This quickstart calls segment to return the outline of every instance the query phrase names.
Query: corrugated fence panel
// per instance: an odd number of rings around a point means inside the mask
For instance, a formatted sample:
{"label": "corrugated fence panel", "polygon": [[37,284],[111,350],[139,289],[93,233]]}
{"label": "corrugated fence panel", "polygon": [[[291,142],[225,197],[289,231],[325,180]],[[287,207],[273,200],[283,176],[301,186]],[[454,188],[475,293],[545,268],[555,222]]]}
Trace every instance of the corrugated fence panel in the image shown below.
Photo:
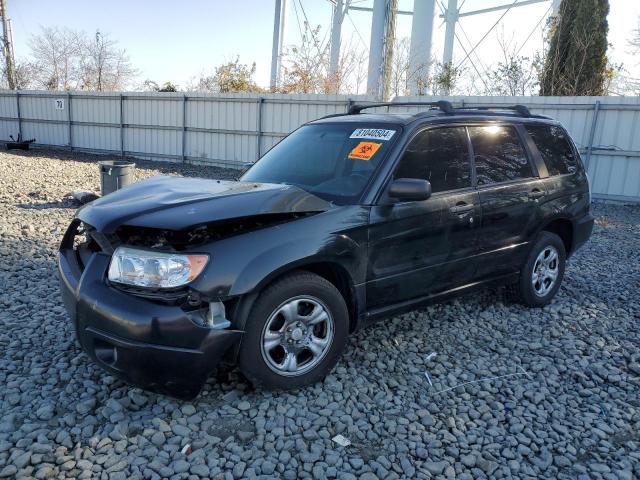
{"label": "corrugated fence panel", "polygon": [[133,125],[151,125],[180,127],[182,124],[182,97],[173,95],[172,96],[162,97],[149,96],[148,98],[142,97],[124,98],[123,103],[123,123]]}
{"label": "corrugated fence panel", "polygon": [[73,147],[81,149],[93,150],[120,151],[120,131],[119,127],[104,127],[80,125],[73,125]]}
{"label": "corrugated fence panel", "polygon": [[616,198],[640,198],[640,158],[637,153],[640,149],[640,99],[636,98],[602,99],[599,113],[597,126],[594,137],[594,150],[596,154],[591,157],[589,171],[594,195],[610,196]]}
{"label": "corrugated fence panel", "polygon": [[177,157],[181,156],[181,141],[182,135],[181,131],[149,128],[137,128],[128,128],[124,130],[124,151],[133,154],[137,153],[144,154],[170,155]]}
{"label": "corrugated fence panel", "polygon": [[0,138],[9,140],[11,135],[16,139],[18,134],[17,107],[16,97],[13,93],[8,95],[0,95],[0,116],[3,120],[0,120]]}
{"label": "corrugated fence panel", "polygon": [[[367,96],[323,95],[162,93],[0,91],[0,138],[7,140],[21,129],[24,138],[36,138],[37,144],[69,147],[86,150],[117,153],[147,158],[214,164],[239,168],[254,161],[303,123],[328,115],[345,112],[350,104],[374,102],[374,98]],[[640,97],[398,97],[396,101],[426,101],[449,100],[457,107],[526,104],[532,112],[555,118],[567,128],[581,151],[587,167],[595,197],[640,201]],[[407,107],[376,108],[369,111],[423,111],[425,106]]]}
{"label": "corrugated fence panel", "polygon": [[[49,145],[62,146],[68,145],[68,127],[62,123],[67,121],[67,105],[66,94],[61,94],[57,97],[43,97],[21,92],[19,99],[20,103],[21,124],[22,138],[27,139],[35,138],[36,143]],[[56,102],[61,102],[58,109],[56,107]]]}
{"label": "corrugated fence panel", "polygon": [[[120,151],[120,102],[118,97],[104,95],[72,94],[71,99],[71,118],[74,123],[72,127],[72,135],[73,147],[91,150]],[[93,125],[85,125],[89,122]]]}
{"label": "corrugated fence panel", "polygon": [[190,159],[205,163],[221,163],[226,161],[239,167],[246,163],[253,162],[257,159],[258,125],[258,120],[260,105],[259,96],[253,95],[217,95],[189,96],[186,105],[186,123],[187,129],[185,143],[185,155]]}
{"label": "corrugated fence panel", "polygon": [[93,96],[84,96],[80,94],[73,94],[71,100],[71,117],[74,122],[91,122],[100,123],[119,124],[120,120],[120,102],[118,98],[105,98]]}

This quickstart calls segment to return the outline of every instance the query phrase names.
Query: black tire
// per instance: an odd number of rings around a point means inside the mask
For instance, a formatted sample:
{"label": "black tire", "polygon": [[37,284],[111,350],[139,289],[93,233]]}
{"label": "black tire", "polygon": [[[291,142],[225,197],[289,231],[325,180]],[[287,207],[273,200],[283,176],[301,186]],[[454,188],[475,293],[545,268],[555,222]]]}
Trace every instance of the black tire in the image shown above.
{"label": "black tire", "polygon": [[[238,364],[241,371],[254,385],[270,389],[292,389],[312,384],[323,379],[337,363],[345,347],[348,335],[349,317],[348,310],[343,297],[336,287],[324,278],[310,272],[296,271],[280,279],[268,286],[261,292],[252,309],[247,320],[238,358]],[[307,371],[299,373],[276,372],[266,357],[273,359],[281,347],[276,347],[274,354],[263,352],[263,335],[267,328],[267,322],[283,305],[300,297],[316,299],[329,314],[327,322],[332,322],[333,328],[332,339],[324,350],[322,356],[318,356],[317,364]],[[300,309],[305,307],[302,299]],[[286,355],[286,350],[282,349],[282,355]],[[316,327],[308,327],[308,331]],[[328,323],[322,328],[327,328]]]}
{"label": "black tire", "polygon": [[[520,278],[517,284],[512,286],[512,295],[518,302],[530,307],[542,307],[548,304],[556,294],[562,282],[565,270],[566,256],[565,246],[561,238],[556,234],[546,231],[542,231],[533,245],[527,258],[521,270]],[[538,282],[539,287],[543,292],[537,291],[533,283],[533,273],[538,261],[539,256],[545,252],[551,252],[553,248],[557,254],[557,276],[554,282],[545,287],[539,286],[543,284]],[[543,290],[548,287],[548,291]]]}

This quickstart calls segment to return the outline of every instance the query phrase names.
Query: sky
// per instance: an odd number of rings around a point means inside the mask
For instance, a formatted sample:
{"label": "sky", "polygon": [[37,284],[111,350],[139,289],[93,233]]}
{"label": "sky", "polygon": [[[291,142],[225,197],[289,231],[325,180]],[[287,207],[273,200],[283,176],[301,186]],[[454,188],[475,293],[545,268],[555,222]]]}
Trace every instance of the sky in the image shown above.
{"label": "sky", "polygon": [[[8,0],[8,16],[12,21],[15,56],[19,58],[29,57],[29,37],[38,32],[42,26],[64,26],[92,33],[97,29],[109,34],[126,49],[134,66],[140,71],[138,83],[151,79],[161,84],[167,81],[183,86],[200,74],[213,72],[214,67],[238,56],[242,63],[256,63],[256,82],[262,86],[269,86],[274,9],[274,0],[171,0]],[[498,34],[512,43],[524,57],[542,49],[543,27],[551,1],[510,9],[496,28],[478,47],[473,61],[480,70],[500,61]],[[614,63],[622,63],[632,76],[640,78],[640,61],[631,54],[627,43],[640,19],[640,0],[610,0],[609,29],[609,56]],[[324,38],[330,29],[332,6],[328,0],[289,0],[289,17],[286,33],[287,44],[297,44],[305,16],[313,26],[321,25],[320,38]],[[367,51],[370,37],[371,13],[352,10],[342,25],[343,44],[357,45]],[[458,33],[467,50],[478,42],[504,12],[495,12],[463,18],[459,23]],[[459,0],[462,12],[511,3],[511,0]],[[435,24],[433,55],[441,59],[444,34],[443,21],[437,17]],[[399,15],[397,27],[397,37],[410,37],[411,16]],[[454,63],[461,61],[466,55],[457,41],[454,48]],[[412,10],[414,0],[399,0],[399,10]],[[353,0],[357,6],[371,6],[374,0]]]}

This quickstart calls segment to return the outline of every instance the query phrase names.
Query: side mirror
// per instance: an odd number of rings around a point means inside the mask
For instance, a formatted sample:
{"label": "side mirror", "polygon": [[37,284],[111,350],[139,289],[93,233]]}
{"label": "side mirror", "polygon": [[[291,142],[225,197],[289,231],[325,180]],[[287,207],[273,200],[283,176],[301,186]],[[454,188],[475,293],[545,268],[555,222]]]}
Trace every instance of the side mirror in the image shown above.
{"label": "side mirror", "polygon": [[419,201],[428,199],[432,194],[430,182],[426,180],[406,178],[401,178],[393,181],[390,186],[388,196],[400,201]]}

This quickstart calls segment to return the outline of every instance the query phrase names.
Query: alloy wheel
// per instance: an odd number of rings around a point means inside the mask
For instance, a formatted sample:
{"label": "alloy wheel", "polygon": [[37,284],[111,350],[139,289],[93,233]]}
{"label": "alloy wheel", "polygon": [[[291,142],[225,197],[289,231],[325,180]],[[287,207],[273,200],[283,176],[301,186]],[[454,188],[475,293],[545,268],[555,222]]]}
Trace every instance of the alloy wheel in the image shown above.
{"label": "alloy wheel", "polygon": [[334,322],[329,310],[321,300],[311,296],[299,296],[287,300],[274,310],[267,321],[262,333],[261,349],[263,358],[271,370],[283,376],[295,376],[304,374],[318,365],[325,357],[331,346],[334,335]]}
{"label": "alloy wheel", "polygon": [[541,250],[535,261],[531,279],[531,283],[535,294],[539,297],[544,297],[552,290],[556,283],[559,273],[559,257],[558,252],[555,247],[548,245]]}

